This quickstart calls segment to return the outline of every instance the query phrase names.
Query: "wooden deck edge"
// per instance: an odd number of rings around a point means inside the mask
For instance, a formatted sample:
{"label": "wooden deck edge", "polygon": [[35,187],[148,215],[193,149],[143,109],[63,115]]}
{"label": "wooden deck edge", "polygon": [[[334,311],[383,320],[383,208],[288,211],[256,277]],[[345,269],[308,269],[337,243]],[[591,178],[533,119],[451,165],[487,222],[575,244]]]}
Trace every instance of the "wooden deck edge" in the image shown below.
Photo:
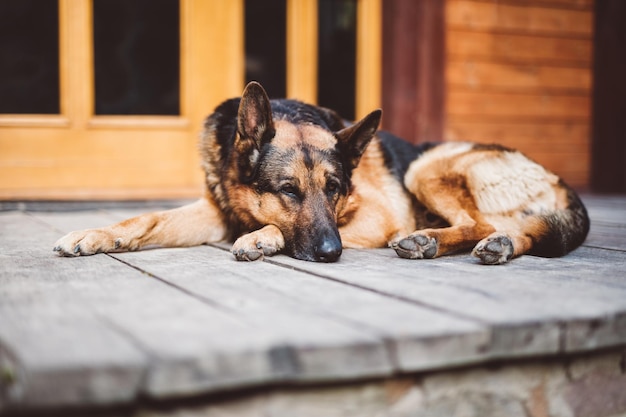
{"label": "wooden deck edge", "polygon": [[397,374],[376,378],[328,382],[282,383],[278,382],[234,390],[225,389],[197,396],[163,399],[154,399],[140,395],[131,402],[114,404],[55,408],[3,408],[0,401],[0,415],[7,417],[83,416],[114,417],[177,417],[236,416],[255,417],[274,416],[281,417],[322,415],[326,417],[345,416],[374,417],[386,416],[401,417],[428,417],[454,414],[462,409],[472,415],[526,417],[544,416],[559,417],[586,415],[609,416],[626,414],[626,346],[617,347],[590,352],[492,361],[440,370]]}
{"label": "wooden deck edge", "polygon": [[145,401],[127,416],[156,417],[176,416],[195,417],[218,415],[247,416],[348,416],[371,417],[387,416],[402,417],[458,416],[462,409],[468,415],[517,417],[528,416],[614,415],[626,412],[626,402],[623,394],[626,387],[626,349],[622,347],[590,353],[492,362],[431,372],[399,374],[383,378],[327,384],[278,385],[238,392],[225,392],[181,401],[165,402]]}

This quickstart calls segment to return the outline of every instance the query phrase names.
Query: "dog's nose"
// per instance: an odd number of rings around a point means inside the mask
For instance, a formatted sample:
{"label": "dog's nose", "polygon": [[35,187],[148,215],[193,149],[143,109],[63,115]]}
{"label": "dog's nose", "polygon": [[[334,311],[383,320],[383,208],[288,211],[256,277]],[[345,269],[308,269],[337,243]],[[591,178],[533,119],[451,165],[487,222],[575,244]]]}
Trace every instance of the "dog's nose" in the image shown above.
{"label": "dog's nose", "polygon": [[342,248],[341,241],[335,237],[324,239],[321,243],[315,247],[315,256],[317,261],[322,262],[335,262],[340,256],[342,252]]}

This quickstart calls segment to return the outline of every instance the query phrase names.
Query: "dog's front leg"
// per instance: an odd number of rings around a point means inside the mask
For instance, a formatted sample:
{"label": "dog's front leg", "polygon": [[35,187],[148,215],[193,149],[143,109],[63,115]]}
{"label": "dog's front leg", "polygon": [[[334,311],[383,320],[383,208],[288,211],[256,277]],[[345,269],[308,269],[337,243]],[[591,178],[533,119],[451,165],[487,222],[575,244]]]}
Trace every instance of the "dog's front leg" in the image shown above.
{"label": "dog's front leg", "polygon": [[275,225],[267,225],[260,229],[244,235],[238,238],[232,246],[232,252],[236,259],[240,261],[253,261],[264,258],[262,256],[271,256],[278,252],[284,248],[284,238],[282,233]]}
{"label": "dog's front leg", "polygon": [[110,226],[94,229],[90,229],[71,232],[57,241],[53,250],[64,256],[92,255],[97,253],[108,252],[135,251],[149,246],[170,247],[185,247],[223,240],[226,236],[226,227],[219,210],[210,198],[206,197],[194,203],[175,209],[141,215]]}

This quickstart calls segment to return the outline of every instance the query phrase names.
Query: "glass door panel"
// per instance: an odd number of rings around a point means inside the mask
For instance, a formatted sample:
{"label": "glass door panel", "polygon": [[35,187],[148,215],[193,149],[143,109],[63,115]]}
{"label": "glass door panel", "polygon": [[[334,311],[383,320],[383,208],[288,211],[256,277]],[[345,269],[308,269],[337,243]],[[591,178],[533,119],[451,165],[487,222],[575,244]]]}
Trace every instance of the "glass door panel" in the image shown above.
{"label": "glass door panel", "polygon": [[318,48],[318,101],[320,105],[334,109],[343,117],[347,119],[354,119],[355,115],[356,72],[356,46],[357,0],[318,0],[319,11]]}
{"label": "glass door panel", "polygon": [[179,4],[178,0],[93,0],[93,25],[95,88],[95,115],[178,115],[180,111],[180,45]]}
{"label": "glass door panel", "polygon": [[[52,56],[47,65],[58,72],[40,85],[29,79],[25,96],[40,105],[41,100],[34,93],[52,87],[55,108],[18,108],[15,96],[5,102],[11,105],[0,110],[0,199],[107,199],[185,197],[199,197],[203,191],[203,180],[197,148],[197,138],[205,117],[223,100],[241,94],[244,80],[243,0],[0,0],[0,79],[4,77],[10,67],[4,62],[17,63],[18,53],[29,49],[10,44],[22,33],[20,25],[12,24],[20,12],[41,13],[51,22],[39,26],[57,25],[36,38]],[[15,78],[2,88],[17,88],[19,79]],[[18,66],[13,76],[23,76],[29,72]],[[32,33],[42,34],[39,28],[30,28]],[[8,97],[2,90],[0,101]],[[16,114],[17,110],[32,113]]]}
{"label": "glass door panel", "polygon": [[57,0],[1,0],[0,5],[0,85],[0,113],[17,114],[60,114],[59,49],[59,21]]}
{"label": "glass door panel", "polygon": [[282,98],[286,96],[286,0],[245,0],[245,43],[246,81],[257,81],[262,84],[271,98]]}

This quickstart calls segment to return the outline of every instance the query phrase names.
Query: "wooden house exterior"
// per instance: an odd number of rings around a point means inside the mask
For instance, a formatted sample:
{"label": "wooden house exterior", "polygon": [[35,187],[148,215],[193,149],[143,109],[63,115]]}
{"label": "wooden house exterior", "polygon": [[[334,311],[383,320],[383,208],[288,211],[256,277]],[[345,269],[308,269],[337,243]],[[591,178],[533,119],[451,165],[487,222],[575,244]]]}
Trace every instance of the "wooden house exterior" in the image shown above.
{"label": "wooden house exterior", "polygon": [[[203,180],[195,147],[203,118],[223,99],[239,95],[258,64],[247,48],[270,27],[281,27],[282,33],[275,43],[279,55],[271,60],[283,86],[269,92],[333,107],[335,98],[323,96],[324,88],[347,100],[337,104],[348,108],[346,117],[358,117],[382,105],[384,112],[383,127],[413,142],[432,140],[467,140],[498,143],[519,149],[561,176],[575,188],[586,189],[591,185],[594,4],[592,0],[277,0],[270,2],[280,9],[271,15],[285,20],[265,23],[267,17],[249,13],[255,0],[174,0],[178,8],[179,31],[178,104],[173,114],[110,114],[97,108],[98,91],[94,67],[94,16],[99,0],[49,0],[58,5],[58,110],[48,114],[9,111],[0,106],[0,199],[113,199],[195,197],[202,191]],[[322,56],[330,48],[330,57]]]}

